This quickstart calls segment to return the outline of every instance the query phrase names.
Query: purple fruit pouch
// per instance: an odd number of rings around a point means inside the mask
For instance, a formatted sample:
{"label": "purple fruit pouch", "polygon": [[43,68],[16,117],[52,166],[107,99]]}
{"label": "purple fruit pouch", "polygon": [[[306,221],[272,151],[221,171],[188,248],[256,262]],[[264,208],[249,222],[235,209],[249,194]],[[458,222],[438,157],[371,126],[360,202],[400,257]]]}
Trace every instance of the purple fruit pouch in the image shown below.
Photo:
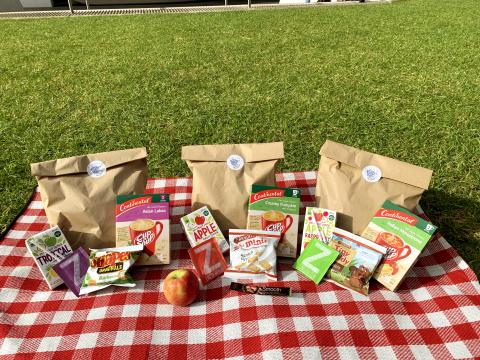
{"label": "purple fruit pouch", "polygon": [[53,268],[58,275],[75,295],[79,298],[79,294],[83,279],[88,269],[89,265],[89,257],[85,250],[81,247],[76,250],[68,257],[64,259],[60,262],[56,264]]}

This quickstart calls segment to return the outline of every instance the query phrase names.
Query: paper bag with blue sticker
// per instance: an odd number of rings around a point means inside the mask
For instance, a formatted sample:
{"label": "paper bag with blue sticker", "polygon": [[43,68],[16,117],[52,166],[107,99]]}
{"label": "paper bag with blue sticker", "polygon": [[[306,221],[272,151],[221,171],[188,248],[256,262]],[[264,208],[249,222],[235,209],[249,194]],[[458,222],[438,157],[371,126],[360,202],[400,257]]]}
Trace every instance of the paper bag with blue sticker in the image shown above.
{"label": "paper bag with blue sticker", "polygon": [[358,149],[327,140],[320,150],[321,157],[318,172],[316,190],[316,201],[318,207],[329,209],[337,211],[337,227],[359,234],[365,229],[377,210],[387,200],[404,207],[411,211],[415,209],[424,191],[428,188],[432,174],[431,170],[397,160]]}
{"label": "paper bag with blue sticker", "polygon": [[208,145],[186,146],[182,147],[182,159],[186,161],[193,174],[192,203],[192,210],[196,210],[205,206],[209,208],[222,231],[234,228],[244,229],[247,224],[247,209],[250,191],[253,183],[270,186],[275,186],[275,167],[278,161],[284,158],[283,142],[275,143],[249,144]]}
{"label": "paper bag with blue sticker", "polygon": [[49,224],[61,227],[73,250],[81,246],[87,251],[91,248],[106,248],[115,246],[115,214],[116,196],[137,193],[143,193],[146,185],[147,175],[147,153],[144,147],[135,149],[123,150],[78,156],[31,164],[32,175],[36,177]]}

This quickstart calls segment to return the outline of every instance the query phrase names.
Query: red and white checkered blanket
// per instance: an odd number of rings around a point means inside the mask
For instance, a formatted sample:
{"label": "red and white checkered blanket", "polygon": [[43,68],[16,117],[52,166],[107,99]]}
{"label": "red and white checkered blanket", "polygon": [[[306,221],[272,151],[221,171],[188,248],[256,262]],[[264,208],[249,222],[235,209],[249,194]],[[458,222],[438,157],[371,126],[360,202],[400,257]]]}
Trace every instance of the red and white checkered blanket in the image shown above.
{"label": "red and white checkered blanket", "polygon": [[[480,357],[480,287],[477,277],[444,238],[438,235],[433,239],[398,292],[391,292],[372,280],[370,296],[365,297],[327,282],[316,285],[292,269],[291,262],[279,264],[280,285],[292,287],[293,295],[289,297],[272,297],[239,293],[229,290],[229,279],[218,278],[201,290],[199,301],[186,308],[174,307],[168,304],[162,294],[162,280],[173,268],[192,267],[187,251],[188,244],[179,224],[179,218],[190,210],[191,178],[149,179],[146,192],[171,193],[172,264],[161,267],[138,268],[132,272],[138,286],[129,289],[112,287],[78,299],[63,286],[51,292],[31,258],[27,253],[24,240],[29,236],[48,227],[40,197],[37,192],[28,207],[0,243],[0,358],[22,357],[35,358],[84,358],[115,359],[131,357],[140,358],[239,358],[327,358],[355,359],[360,358],[405,359],[409,358],[434,359]],[[302,208],[314,205],[315,172],[279,173],[276,179],[281,186],[302,188]]]}

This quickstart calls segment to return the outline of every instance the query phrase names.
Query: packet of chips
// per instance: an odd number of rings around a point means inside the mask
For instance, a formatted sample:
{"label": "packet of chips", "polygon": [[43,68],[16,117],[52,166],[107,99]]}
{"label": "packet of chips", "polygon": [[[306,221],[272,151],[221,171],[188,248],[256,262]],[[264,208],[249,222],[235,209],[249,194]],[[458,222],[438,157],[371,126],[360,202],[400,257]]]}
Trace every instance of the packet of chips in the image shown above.
{"label": "packet of chips", "polygon": [[89,267],[85,275],[80,292],[81,295],[100,290],[111,285],[127,287],[134,287],[135,283],[130,275],[126,272],[135,262],[143,250],[143,245],[130,246],[117,248],[97,249],[91,249],[89,260]]}
{"label": "packet of chips", "polygon": [[281,231],[248,230],[230,229],[229,233],[230,251],[230,266],[225,272],[225,276],[232,279],[254,279],[258,281],[277,281],[277,274],[276,265],[277,261],[276,248],[279,242],[281,235]]}

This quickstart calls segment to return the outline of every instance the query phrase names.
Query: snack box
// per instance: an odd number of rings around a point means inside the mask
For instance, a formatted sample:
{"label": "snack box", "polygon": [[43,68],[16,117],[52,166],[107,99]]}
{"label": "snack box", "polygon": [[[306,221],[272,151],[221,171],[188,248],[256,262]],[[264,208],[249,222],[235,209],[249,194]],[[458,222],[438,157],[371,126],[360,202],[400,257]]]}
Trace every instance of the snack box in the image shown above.
{"label": "snack box", "polygon": [[376,213],[362,234],[363,237],[387,248],[387,255],[375,272],[374,278],[390,290],[394,291],[399,287],[409,270],[414,264],[425,247],[432,237],[437,227],[407,210],[387,200]]}
{"label": "snack box", "polygon": [[137,194],[135,195],[121,195],[117,196],[116,212],[116,247],[123,247],[135,245],[143,245],[144,249],[137,261],[135,265],[145,265],[170,264],[170,232],[169,209],[169,194]]}
{"label": "snack box", "polygon": [[305,214],[301,248],[301,252],[303,252],[309,243],[311,241],[316,238],[327,244],[329,243],[333,235],[333,231],[335,227],[336,219],[336,212],[331,210],[313,207],[307,207]]}
{"label": "snack box", "polygon": [[335,228],[329,246],[340,253],[340,255],[335,262],[327,274],[328,280],[333,282],[342,287],[350,289],[364,295],[368,295],[369,286],[369,282],[381,260],[388,250],[386,248],[368,240],[339,228]]}
{"label": "snack box", "polygon": [[60,227],[56,226],[37,234],[31,237],[26,240],[26,247],[34,259],[44,278],[51,290],[63,284],[63,280],[58,276],[53,267],[58,263],[72,254],[72,250]]}
{"label": "snack box", "polygon": [[213,237],[216,241],[222,253],[226,252],[230,248],[225,238],[208,207],[205,206],[186,215],[181,218],[181,224],[191,246],[194,247],[203,242]]}
{"label": "snack box", "polygon": [[249,202],[247,228],[252,230],[281,231],[281,239],[277,249],[277,255],[285,257],[296,258],[297,254],[298,227],[300,203],[300,189],[292,188],[283,188],[253,184]]}

